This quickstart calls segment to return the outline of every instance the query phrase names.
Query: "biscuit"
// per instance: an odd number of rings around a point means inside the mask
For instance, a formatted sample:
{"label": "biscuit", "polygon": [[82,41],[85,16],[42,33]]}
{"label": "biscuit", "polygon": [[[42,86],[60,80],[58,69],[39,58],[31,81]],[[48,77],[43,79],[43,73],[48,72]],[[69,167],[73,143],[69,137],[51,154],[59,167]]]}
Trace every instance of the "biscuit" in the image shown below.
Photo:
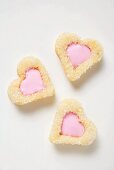
{"label": "biscuit", "polygon": [[25,57],[19,64],[17,68],[17,73],[19,77],[18,79],[13,81],[10,85],[8,89],[8,95],[12,102],[18,105],[22,105],[35,101],[54,95],[54,89],[53,84],[52,84],[50,79],[46,70],[39,60],[40,59],[38,59],[34,57]]}
{"label": "biscuit", "polygon": [[87,39],[82,40],[81,38],[76,35],[72,33],[65,33],[61,35],[60,35],[56,41],[55,45],[55,49],[56,53],[60,60],[67,77],[70,81],[74,81],[78,79],[89,69],[95,64],[99,62],[101,59],[103,55],[103,51],[102,47],[99,42],[95,40]]}
{"label": "biscuit", "polygon": [[90,145],[95,140],[96,136],[96,128],[94,124],[89,120],[87,118],[84,113],[84,111],[80,103],[77,101],[73,99],[65,99],[59,106],[55,116],[52,128],[49,139],[50,139],[51,142],[55,144],[69,144],[76,145],[74,144],[81,145]]}

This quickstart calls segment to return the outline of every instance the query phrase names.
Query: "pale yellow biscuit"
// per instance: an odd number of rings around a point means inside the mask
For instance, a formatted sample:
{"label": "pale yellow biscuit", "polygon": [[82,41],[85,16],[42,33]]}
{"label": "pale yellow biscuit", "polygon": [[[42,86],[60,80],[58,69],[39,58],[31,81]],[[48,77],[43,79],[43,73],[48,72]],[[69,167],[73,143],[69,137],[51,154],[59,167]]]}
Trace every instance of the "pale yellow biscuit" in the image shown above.
{"label": "pale yellow biscuit", "polygon": [[[33,57],[25,57],[19,64],[17,68],[17,73],[19,77],[18,79],[13,81],[10,85],[8,89],[8,95],[12,102],[18,105],[23,105],[31,102],[36,101],[40,99],[45,98],[51,96],[55,95],[54,94],[54,89],[53,84],[52,84],[50,79],[46,70],[39,60],[37,58]],[[43,81],[46,87],[42,90],[31,95],[25,96],[24,96],[20,90],[20,86],[21,82],[25,79],[25,74],[28,69],[31,69],[29,68],[34,68],[39,70]]]}
{"label": "pale yellow biscuit", "polygon": [[[100,61],[103,55],[103,51],[102,47],[98,41],[89,39],[82,40],[82,39],[74,34],[70,33],[65,33],[61,35],[60,35],[56,41],[55,48],[56,53],[58,56],[61,62],[65,72],[67,76],[70,81],[74,81],[80,78],[81,76],[82,75],[95,64]],[[69,44],[73,44],[71,43],[85,45],[89,47],[91,51],[91,57],[87,60],[78,66],[79,67],[74,68],[71,63],[67,55],[67,53],[66,51]]]}
{"label": "pale yellow biscuit", "polygon": [[[84,111],[80,103],[77,101],[73,99],[67,99],[62,102],[61,103],[59,106],[55,116],[52,128],[51,133],[49,138],[52,143],[59,144],[70,144],[75,145],[73,144],[82,145],[89,145],[95,140],[96,136],[96,128],[94,124],[89,120],[86,117],[84,113]],[[61,135],[61,127],[63,119],[66,113],[69,113],[67,112],[72,112],[76,114],[79,117],[80,121],[83,125],[85,129],[83,136],[79,137],[74,137]]]}

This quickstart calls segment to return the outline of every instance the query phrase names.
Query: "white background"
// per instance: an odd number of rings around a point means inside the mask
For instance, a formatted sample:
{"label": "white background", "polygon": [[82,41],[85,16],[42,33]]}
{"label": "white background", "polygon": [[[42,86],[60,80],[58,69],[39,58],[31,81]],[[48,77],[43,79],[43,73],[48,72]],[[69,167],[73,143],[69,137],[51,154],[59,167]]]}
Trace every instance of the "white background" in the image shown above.
{"label": "white background", "polygon": [[[114,0],[108,0],[49,0],[0,0],[0,170],[114,170],[114,88]],[[56,108],[60,101],[65,98],[76,98],[81,102],[89,119],[90,119],[96,124],[98,131],[97,141],[92,145],[88,147],[70,146],[55,146],[49,142],[48,137]],[[104,56],[103,61],[92,69],[79,81],[73,84],[68,81],[57,57],[54,50],[54,44],[57,36],[63,32],[73,32],[84,38],[93,38],[100,41],[104,48]],[[48,71],[55,87],[56,91],[56,97],[51,99],[21,107],[18,107],[11,103],[7,95],[7,89],[8,85],[12,80],[17,78],[16,69],[17,63],[25,56],[31,56],[38,56]]]}

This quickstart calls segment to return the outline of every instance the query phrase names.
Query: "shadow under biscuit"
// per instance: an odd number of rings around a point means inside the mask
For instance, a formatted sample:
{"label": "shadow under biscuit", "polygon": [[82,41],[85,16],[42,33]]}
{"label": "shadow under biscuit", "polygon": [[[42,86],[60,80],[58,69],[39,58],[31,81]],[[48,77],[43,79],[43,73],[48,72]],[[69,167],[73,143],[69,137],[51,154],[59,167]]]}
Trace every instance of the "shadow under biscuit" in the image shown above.
{"label": "shadow under biscuit", "polygon": [[68,145],[60,144],[61,145],[57,144],[59,145],[54,145],[54,148],[58,151],[56,152],[61,152],[63,154],[70,154],[68,153],[73,154],[80,154],[78,155],[82,154],[80,155],[84,154],[82,155],[87,154],[85,155],[91,154],[95,152],[99,149],[99,144],[100,146],[99,142],[98,137],[91,145],[87,146],[72,145]]}
{"label": "shadow under biscuit", "polygon": [[83,85],[93,77],[94,79],[94,75],[98,73],[103,67],[104,65],[104,61],[102,60],[98,63],[97,63],[88,70],[87,71],[86,73],[82,75],[79,79],[73,82],[71,82],[72,86],[78,88],[79,88]]}
{"label": "shadow under biscuit", "polygon": [[38,110],[38,111],[45,107],[51,106],[54,102],[55,102],[56,98],[55,96],[52,96],[48,98],[39,99],[41,100],[33,102],[20,106],[16,105],[18,106],[16,106],[18,110],[25,114],[33,114],[34,111]]}

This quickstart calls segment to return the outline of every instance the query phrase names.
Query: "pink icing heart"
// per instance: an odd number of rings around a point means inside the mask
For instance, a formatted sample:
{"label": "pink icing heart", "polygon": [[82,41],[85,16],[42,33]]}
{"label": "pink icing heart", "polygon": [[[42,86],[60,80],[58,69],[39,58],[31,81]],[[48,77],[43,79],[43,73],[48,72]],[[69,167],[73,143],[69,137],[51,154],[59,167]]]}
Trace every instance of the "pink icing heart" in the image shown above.
{"label": "pink icing heart", "polygon": [[24,96],[25,95],[30,95],[36,92],[40,91],[44,89],[44,84],[43,82],[39,71],[35,69],[29,69],[26,73],[26,77],[22,82],[20,86],[20,89]]}
{"label": "pink icing heart", "polygon": [[67,55],[69,58],[73,66],[76,67],[80,65],[82,63],[88,59],[89,59],[90,55],[91,55],[91,51],[90,50],[87,46],[78,44],[72,44],[68,46],[67,51]]}
{"label": "pink icing heart", "polygon": [[75,137],[80,137],[84,134],[84,130],[85,130],[83,125],[81,124],[79,119],[77,115],[71,112],[70,112],[66,114],[63,119],[61,130],[61,134],[63,135]]}

